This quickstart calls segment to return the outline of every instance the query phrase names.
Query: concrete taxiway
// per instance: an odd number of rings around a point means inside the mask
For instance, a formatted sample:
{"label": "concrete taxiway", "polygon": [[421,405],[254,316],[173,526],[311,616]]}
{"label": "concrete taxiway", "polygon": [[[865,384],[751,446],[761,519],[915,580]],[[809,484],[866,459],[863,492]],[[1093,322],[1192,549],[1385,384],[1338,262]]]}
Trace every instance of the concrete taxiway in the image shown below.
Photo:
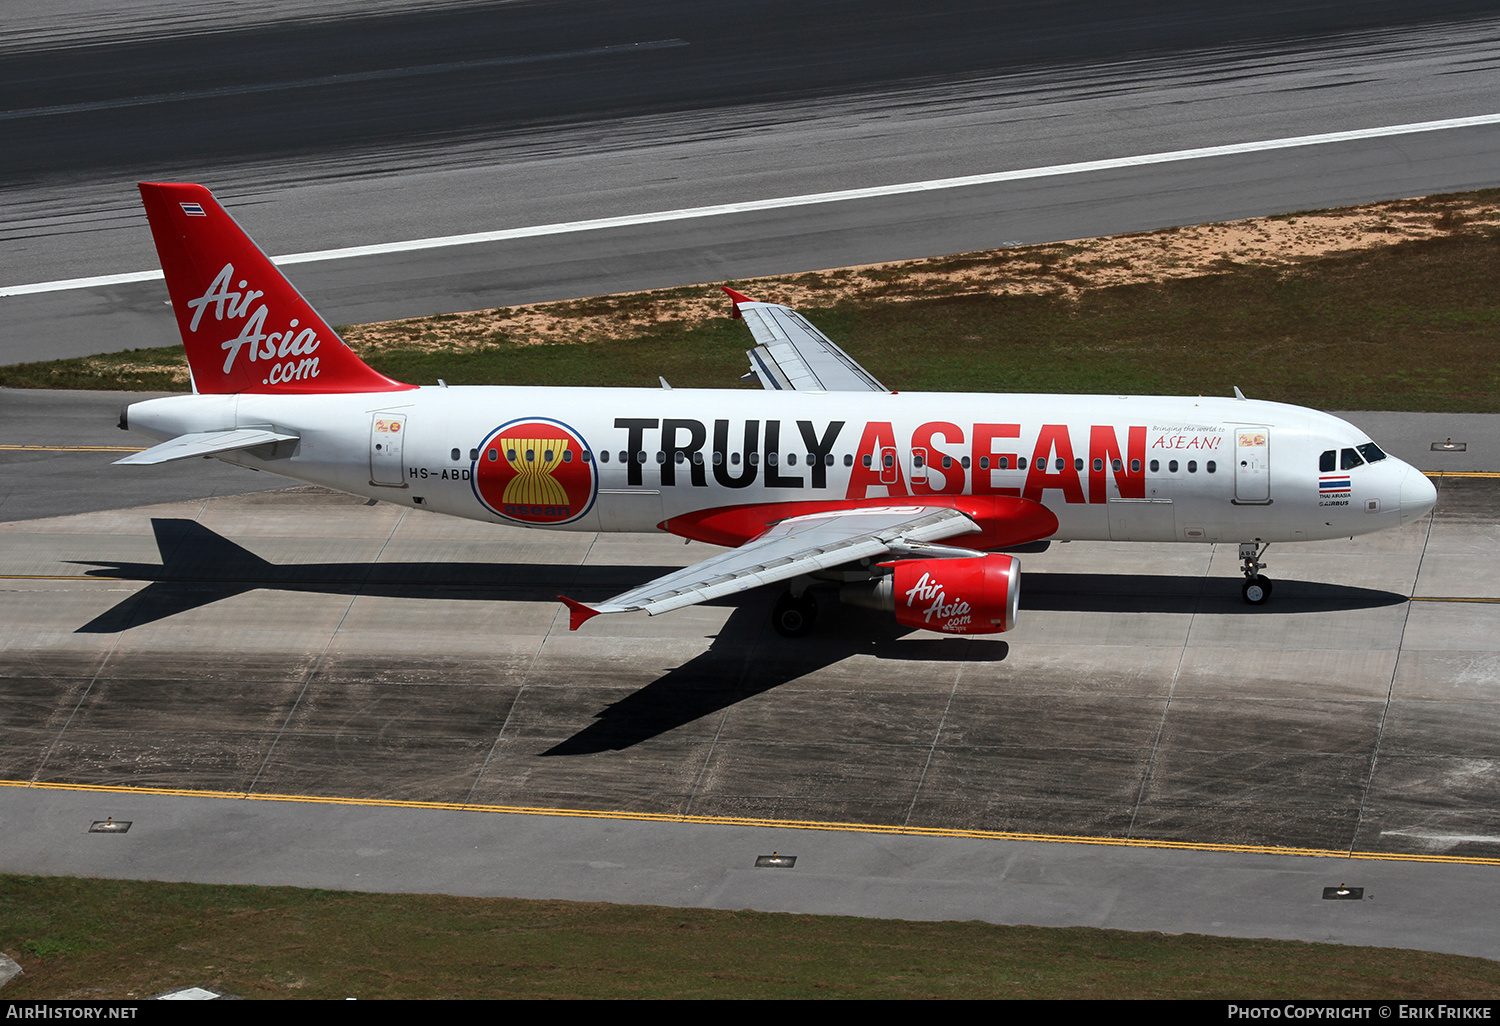
{"label": "concrete taxiway", "polygon": [[[1427,947],[1500,957],[1484,896],[1500,884],[1500,853],[1500,645],[1494,477],[1442,477],[1434,516],[1388,535],[1271,550],[1274,602],[1256,610],[1239,601],[1234,548],[1070,543],[1025,557],[1021,624],[1002,638],[952,639],[901,630],[876,613],[831,607],[814,636],[791,644],[768,630],[769,594],[654,617],[602,617],[571,634],[554,595],[600,598],[710,551],[666,537],[560,535],[465,522],[304,487],[0,523],[0,777],[22,786],[0,788],[1,870],[629,900],[1301,937]],[[1381,414],[1401,456],[1483,467],[1497,449],[1486,440],[1426,459],[1399,446],[1450,435],[1437,420]],[[1034,846],[998,832],[1253,852]],[[754,876],[744,859],[753,848],[803,854],[788,876]],[[1344,882],[1368,886],[1373,900],[1330,913],[1319,888]],[[1277,848],[1454,862],[1443,866],[1267,854]],[[128,837],[87,835],[88,820],[133,819]],[[1495,417],[1455,422],[1479,441],[1495,434]],[[151,486],[139,475],[118,489],[123,500]],[[562,818],[477,809],[580,811]],[[804,822],[847,825],[829,832],[792,829]]]}

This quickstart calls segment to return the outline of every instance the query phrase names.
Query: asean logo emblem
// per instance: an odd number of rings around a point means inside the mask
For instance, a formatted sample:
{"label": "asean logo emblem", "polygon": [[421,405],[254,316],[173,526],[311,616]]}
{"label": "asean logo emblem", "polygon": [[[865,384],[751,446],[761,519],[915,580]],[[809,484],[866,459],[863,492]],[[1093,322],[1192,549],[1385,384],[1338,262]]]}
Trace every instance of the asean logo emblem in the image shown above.
{"label": "asean logo emblem", "polygon": [[476,496],[488,508],[503,518],[522,524],[545,526],[565,525],[582,517],[590,510],[596,496],[597,478],[593,457],[577,433],[558,421],[535,418],[512,421],[494,430],[480,447],[471,474]]}

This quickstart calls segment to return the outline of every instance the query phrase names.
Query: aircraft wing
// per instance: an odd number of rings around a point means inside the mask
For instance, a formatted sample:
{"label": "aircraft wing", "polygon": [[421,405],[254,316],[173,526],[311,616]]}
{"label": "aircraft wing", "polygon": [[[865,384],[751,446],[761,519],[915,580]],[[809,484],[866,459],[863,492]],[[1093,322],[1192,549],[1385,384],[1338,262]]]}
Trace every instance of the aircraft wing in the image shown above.
{"label": "aircraft wing", "polygon": [[752,373],[766,389],[816,391],[888,391],[882,384],[802,316],[788,306],[757,302],[731,289],[724,288],[734,302],[735,316],[744,318],[758,346],[748,352]]}
{"label": "aircraft wing", "polygon": [[265,429],[240,429],[189,433],[115,461],[115,465],[155,465],[184,459],[214,455],[282,441],[297,441],[299,435]]}
{"label": "aircraft wing", "polygon": [[653,615],[873,556],[917,543],[930,542],[980,530],[979,526],[962,512],[946,507],[894,506],[863,508],[799,516],[780,521],[746,544],[591,606],[560,596],[571,612],[570,629],[575,630],[594,614],[643,610]]}

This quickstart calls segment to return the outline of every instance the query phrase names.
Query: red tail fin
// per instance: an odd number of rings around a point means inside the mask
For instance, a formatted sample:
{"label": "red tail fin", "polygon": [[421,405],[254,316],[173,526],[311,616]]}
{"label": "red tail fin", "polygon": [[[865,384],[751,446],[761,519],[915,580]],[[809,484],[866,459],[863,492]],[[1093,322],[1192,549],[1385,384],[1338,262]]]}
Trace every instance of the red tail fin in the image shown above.
{"label": "red tail fin", "polygon": [[353,353],[205,189],[200,185],[143,183],[139,185],[196,387],[202,393],[337,393],[402,390],[414,387],[394,381],[371,369]]}

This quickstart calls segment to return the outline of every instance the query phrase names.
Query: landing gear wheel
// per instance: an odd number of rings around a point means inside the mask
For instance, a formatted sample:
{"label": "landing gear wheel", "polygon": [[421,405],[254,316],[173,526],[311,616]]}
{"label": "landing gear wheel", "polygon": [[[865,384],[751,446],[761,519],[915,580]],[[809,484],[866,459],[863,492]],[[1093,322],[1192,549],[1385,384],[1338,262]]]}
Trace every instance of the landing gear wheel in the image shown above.
{"label": "landing gear wheel", "polygon": [[1245,602],[1252,605],[1263,605],[1271,596],[1273,588],[1272,581],[1268,578],[1258,575],[1246,580],[1242,587],[1242,594]]}
{"label": "landing gear wheel", "polygon": [[794,638],[804,636],[812,629],[817,617],[817,607],[816,602],[810,593],[805,593],[799,598],[788,592],[779,598],[772,612],[772,624],[777,633],[784,637]]}

